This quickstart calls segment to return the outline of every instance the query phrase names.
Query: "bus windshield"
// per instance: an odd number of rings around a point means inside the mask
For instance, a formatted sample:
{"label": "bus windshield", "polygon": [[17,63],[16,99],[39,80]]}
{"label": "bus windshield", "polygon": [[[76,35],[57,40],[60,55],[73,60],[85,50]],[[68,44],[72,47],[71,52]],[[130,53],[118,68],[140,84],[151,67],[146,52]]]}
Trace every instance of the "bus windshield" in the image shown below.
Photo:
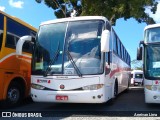
{"label": "bus windshield", "polygon": [[156,28],[151,28],[146,30],[145,33],[145,40],[144,40],[146,43],[151,42],[160,42],[160,27],[154,27]]}
{"label": "bus windshield", "polygon": [[160,77],[160,55],[159,57],[160,49],[160,45],[156,44],[150,44],[146,46],[145,47],[145,61],[144,59],[145,63],[145,71],[144,69],[145,73],[145,77],[149,79],[159,79]]}
{"label": "bus windshield", "polygon": [[100,41],[102,30],[104,26],[104,22],[100,20],[94,20],[90,21],[79,21],[65,22],[42,25],[39,30],[36,40],[36,44],[34,50],[32,65],[32,74],[43,74],[47,69],[47,74],[50,75],[56,74],[73,75],[77,75],[77,69],[82,74],[101,74],[103,71],[103,61],[100,49]]}

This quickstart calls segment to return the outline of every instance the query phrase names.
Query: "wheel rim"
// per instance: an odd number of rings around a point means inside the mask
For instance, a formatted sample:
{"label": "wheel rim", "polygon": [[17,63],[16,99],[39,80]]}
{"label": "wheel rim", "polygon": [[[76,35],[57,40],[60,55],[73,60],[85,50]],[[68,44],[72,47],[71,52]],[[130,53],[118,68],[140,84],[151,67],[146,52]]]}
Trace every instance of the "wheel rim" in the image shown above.
{"label": "wheel rim", "polygon": [[13,88],[9,89],[8,93],[8,97],[9,101],[12,101],[10,102],[15,103],[19,100],[20,94],[19,90],[16,88]]}

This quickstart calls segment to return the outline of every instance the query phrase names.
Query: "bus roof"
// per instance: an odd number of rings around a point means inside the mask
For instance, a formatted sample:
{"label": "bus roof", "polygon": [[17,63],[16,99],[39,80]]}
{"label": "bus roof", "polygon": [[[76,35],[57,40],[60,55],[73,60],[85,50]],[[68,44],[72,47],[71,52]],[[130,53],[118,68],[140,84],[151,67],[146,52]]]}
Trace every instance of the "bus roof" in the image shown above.
{"label": "bus roof", "polygon": [[7,17],[14,20],[23,25],[35,31],[36,31],[38,30],[31,25],[27,23],[16,17],[9,15],[6,13],[0,10],[0,14],[2,14]]}
{"label": "bus roof", "polygon": [[156,24],[148,25],[144,28],[144,31],[147,29],[151,28],[160,27],[160,23]]}
{"label": "bus roof", "polygon": [[102,16],[81,16],[79,17],[71,17],[58,19],[47,21],[41,23],[40,25],[42,25],[56,23],[70,21],[84,20],[104,20],[109,22],[107,18]]}

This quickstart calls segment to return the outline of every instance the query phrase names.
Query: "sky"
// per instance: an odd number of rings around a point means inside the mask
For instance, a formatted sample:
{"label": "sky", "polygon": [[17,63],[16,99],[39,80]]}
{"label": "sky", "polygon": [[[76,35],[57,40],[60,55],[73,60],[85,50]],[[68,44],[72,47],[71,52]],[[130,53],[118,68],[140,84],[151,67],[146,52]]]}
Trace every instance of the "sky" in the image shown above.
{"label": "sky", "polygon": [[[54,10],[48,7],[43,3],[42,4],[38,4],[35,0],[0,0],[0,10],[1,10],[12,16],[14,16],[28,23],[33,26],[33,27],[38,28],[41,22],[49,20],[57,19],[54,14]],[[114,28],[117,34],[121,40],[123,44],[126,48],[130,55],[132,60],[136,59],[137,49],[140,40],[143,40],[143,33],[144,27],[147,25],[144,23],[139,23],[135,20],[133,18],[129,19],[126,21],[122,18],[123,19],[119,19],[116,21],[116,25],[112,28]],[[147,8],[146,11],[150,16],[153,17],[156,22],[156,23],[160,23],[160,2],[158,5],[156,14],[152,14]]]}

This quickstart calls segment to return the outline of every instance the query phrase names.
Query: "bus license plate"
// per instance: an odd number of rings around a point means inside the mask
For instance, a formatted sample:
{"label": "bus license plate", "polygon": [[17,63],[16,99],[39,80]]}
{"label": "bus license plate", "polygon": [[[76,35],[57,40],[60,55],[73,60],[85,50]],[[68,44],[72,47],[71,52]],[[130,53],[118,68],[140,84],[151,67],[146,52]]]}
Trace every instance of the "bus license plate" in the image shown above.
{"label": "bus license plate", "polygon": [[67,101],[68,100],[68,96],[63,96],[57,95],[56,98],[56,100],[63,101]]}

